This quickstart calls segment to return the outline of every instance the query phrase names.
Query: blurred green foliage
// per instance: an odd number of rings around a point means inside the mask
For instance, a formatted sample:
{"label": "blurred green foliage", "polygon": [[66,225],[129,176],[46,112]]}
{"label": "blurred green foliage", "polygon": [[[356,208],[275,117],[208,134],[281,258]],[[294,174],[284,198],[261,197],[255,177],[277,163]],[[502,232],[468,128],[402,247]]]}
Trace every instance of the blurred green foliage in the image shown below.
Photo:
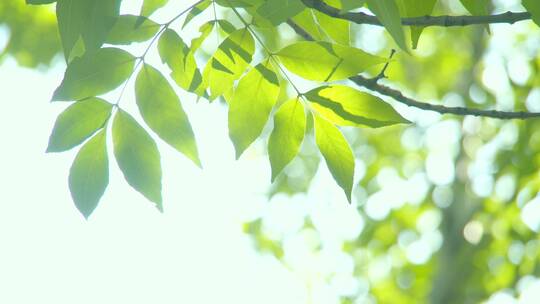
{"label": "blurred green foliage", "polygon": [[[445,116],[406,107],[391,100],[386,100],[413,123],[377,129],[344,127],[343,131],[353,150],[356,166],[352,204],[347,206],[342,194],[334,183],[318,151],[313,132],[313,117],[307,116],[306,137],[298,155],[269,188],[267,211],[245,224],[244,229],[257,249],[278,259],[291,270],[305,279],[313,299],[326,287],[335,303],[480,303],[503,293],[512,298],[522,297],[531,281],[540,277],[540,199],[538,195],[540,187],[540,124],[539,120],[507,121],[486,118]],[[409,96],[439,104],[511,111],[540,111],[540,30],[531,20],[509,25],[477,26],[451,28],[431,27],[424,29],[416,50],[400,52],[390,64],[386,74],[389,83]],[[347,43],[385,59],[395,45],[391,36],[380,27],[350,25],[351,32],[345,34],[332,27],[332,19],[304,7],[294,0],[284,16],[261,10],[249,13],[257,33],[270,49],[278,49],[302,40],[283,21],[291,17],[321,41]],[[27,6],[21,1],[5,0],[0,3],[0,23],[8,28],[9,41],[1,56],[12,55],[21,65],[32,67],[49,64],[60,48],[53,6]],[[241,24],[230,9],[224,9],[230,1],[219,1],[219,21],[203,25],[192,22],[186,28],[200,29],[201,39],[192,41],[190,48],[168,28],[160,44],[160,55],[172,71],[172,77],[180,87],[204,96],[179,69],[190,70],[189,75],[199,75],[195,62],[210,58],[213,51],[230,52],[226,43],[214,49],[202,43],[220,23],[218,39],[223,39]],[[476,13],[479,9],[467,1],[447,0],[437,2],[433,15]],[[130,26],[119,26],[112,31],[123,39],[110,39],[105,42],[122,44],[150,39],[155,30],[123,36],[122,31]],[[481,1],[489,5],[489,12],[515,11],[523,9],[519,3]],[[145,17],[167,1],[148,1]],[[221,62],[210,68],[228,73],[236,65],[225,66]],[[188,14],[190,21],[211,5],[203,2],[201,9]],[[213,55],[225,63],[225,56],[217,52]],[[282,90],[279,101],[286,100],[287,90]],[[345,6],[357,7],[350,1],[340,1]],[[367,70],[372,76],[379,72],[379,68]],[[183,55],[181,60],[174,57],[175,52]],[[339,1],[326,1],[338,7]],[[339,27],[343,29],[343,20],[339,20]],[[280,76],[280,85],[287,80]],[[272,8],[276,3],[266,2]]]}
{"label": "blurred green foliage", "polygon": [[7,28],[8,36],[7,43],[4,49],[0,51],[0,61],[8,55],[13,56],[20,65],[28,67],[36,67],[40,65],[49,65],[51,61],[60,51],[60,43],[57,26],[54,5],[41,6],[33,6],[27,5],[23,0],[4,0],[0,2],[0,27],[4,26]]}

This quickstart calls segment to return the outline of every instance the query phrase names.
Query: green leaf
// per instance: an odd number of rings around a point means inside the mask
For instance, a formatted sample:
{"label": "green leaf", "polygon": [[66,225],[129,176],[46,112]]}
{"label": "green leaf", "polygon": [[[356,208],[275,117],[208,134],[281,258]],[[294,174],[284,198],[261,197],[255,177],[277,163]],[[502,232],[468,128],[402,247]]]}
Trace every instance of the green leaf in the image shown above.
{"label": "green leaf", "polygon": [[47,152],[60,152],[68,150],[80,144],[95,133],[98,130],[102,128],[110,116],[112,109],[111,104],[99,98],[90,98],[75,103],[70,106],[60,114],[56,121],[51,135],[49,141]]}
{"label": "green leaf", "polygon": [[540,2],[536,0],[522,0],[522,4],[526,9],[532,16],[532,20],[539,26],[540,26]]}
{"label": "green leaf", "polygon": [[[401,15],[408,18],[411,17],[419,17],[429,15],[431,14],[437,1],[438,0],[425,0],[421,1],[413,0],[396,0],[400,10]],[[412,48],[416,50],[419,39],[424,27],[420,26],[411,26],[411,32]]]}
{"label": "green leaf", "polygon": [[212,0],[204,0],[204,1],[194,6],[189,12],[186,17],[182,26],[182,29],[194,18],[204,11],[205,10],[212,4]]}
{"label": "green leaf", "polygon": [[245,76],[241,78],[230,102],[228,119],[229,121],[229,135],[235,147],[237,159],[253,141],[259,137],[278,98],[280,89],[278,79],[270,64],[269,59],[264,63],[262,63],[251,69]]}
{"label": "green leaf", "polygon": [[116,115],[114,120],[112,129],[114,148],[114,154],[118,164],[125,178],[129,185],[142,194],[148,199],[156,204],[157,208],[162,211],[161,179],[162,175],[161,169],[160,156],[155,142],[141,126],[126,112],[119,110]]}
{"label": "green leaf", "polygon": [[281,106],[274,116],[274,127],[269,139],[268,148],[268,152],[272,170],[272,183],[282,170],[295,158],[299,151],[301,145],[304,138],[306,126],[306,117],[303,106],[298,99],[294,99],[288,101]]}
{"label": "green leaf", "polygon": [[[345,45],[350,45],[350,22],[346,20],[339,19],[329,16],[318,11],[314,11],[318,22],[321,27],[331,39],[337,43]],[[339,0],[326,0],[327,4],[340,9],[342,8]]]}
{"label": "green leaf", "polygon": [[89,4],[88,10],[84,13],[86,14],[85,23],[82,29],[81,34],[87,51],[91,51],[99,49],[103,44],[116,21],[119,15],[119,11],[121,0],[94,0],[92,1],[85,1]]}
{"label": "green leaf", "polygon": [[102,130],[86,143],[79,151],[71,167],[69,177],[69,187],[72,198],[78,210],[82,213],[85,218],[88,218],[97,206],[107,187],[109,180],[109,171],[108,158],[106,146],[106,131]]}
{"label": "green leaf", "polygon": [[490,2],[490,0],[460,0],[460,1],[465,8],[473,15],[487,15],[488,13],[489,6]]}
{"label": "green leaf", "polygon": [[320,87],[305,94],[306,98],[311,102],[313,108],[323,117],[336,125],[345,126],[358,126],[381,127],[401,123],[410,123],[405,119],[388,104],[379,98],[370,94],[356,90],[350,87],[342,85],[334,85]]}
{"label": "green leaf", "polygon": [[168,0],[144,0],[140,15],[142,16],[146,16],[147,17],[154,13],[155,11],[164,6],[167,4]]}
{"label": "green leaf", "polygon": [[262,3],[265,0],[215,0],[218,5],[225,7],[235,7],[246,8],[256,6]]}
{"label": "green leaf", "polygon": [[141,114],[143,118],[148,125],[159,137],[192,160],[196,165],[201,166],[196,143],[192,128],[187,116],[182,107],[179,99],[175,92],[163,75],[157,70],[151,66],[145,64],[139,73],[135,85],[136,101]]}
{"label": "green leaf", "polygon": [[135,42],[142,42],[153,38],[160,28],[160,25],[145,17],[132,15],[121,15],[109,33],[106,42],[110,44],[115,44],[126,45]]}
{"label": "green leaf", "polygon": [[308,9],[303,11],[292,18],[292,20],[306,31],[316,40],[323,40],[325,36],[323,35],[325,34],[320,27],[315,18],[314,13],[312,9]]}
{"label": "green leaf", "polygon": [[27,4],[36,5],[48,4],[56,2],[58,0],[26,0],[26,2]]}
{"label": "green leaf", "polygon": [[103,45],[119,14],[120,0],[95,0],[91,1],[85,0],[58,0],[56,12],[58,21],[59,30],[63,46],[66,59],[70,59],[70,53],[81,36],[87,51],[94,51],[98,49]]}
{"label": "green leaf", "polygon": [[405,41],[404,31],[401,23],[401,18],[398,6],[394,0],[367,0],[368,7],[379,19],[384,26],[390,34],[398,46],[404,51],[409,52]]}
{"label": "green leaf", "polygon": [[268,0],[257,9],[257,13],[264,18],[268,19],[273,25],[278,25],[284,22],[288,19],[296,15],[306,8],[301,0]]}
{"label": "green leaf", "polygon": [[307,79],[317,81],[331,81],[342,80],[355,75],[364,71],[370,67],[386,62],[387,59],[372,55],[356,48],[323,42],[304,41],[292,44],[282,49],[276,54],[287,69],[296,74]]}
{"label": "green leaf", "polygon": [[362,7],[365,3],[365,0],[340,0],[341,2],[342,12],[346,12],[354,9]]}
{"label": "green leaf", "polygon": [[197,50],[211,33],[215,25],[215,21],[209,21],[211,22],[204,23],[199,29],[199,33],[200,33],[199,37],[194,38],[191,42],[191,49],[194,53]]}
{"label": "green leaf", "polygon": [[339,129],[322,117],[316,116],[314,117],[315,127],[316,143],[324,158],[330,172],[338,184],[344,191],[349,202],[351,202],[351,196],[354,174],[355,160],[351,149],[347,141]]}
{"label": "green leaf", "polygon": [[88,53],[80,58],[76,58],[69,64],[65,73],[63,81],[54,93],[53,100],[60,101],[78,100],[103,94],[108,92],[114,89],[124,82],[132,73],[135,59],[132,55],[123,50],[115,48],[103,48],[94,53]]}
{"label": "green leaf", "polygon": [[204,95],[205,90],[202,84],[202,75],[197,67],[195,57],[192,50],[187,46],[175,31],[167,29],[161,36],[158,42],[158,49],[162,62],[167,64],[171,70],[171,76],[180,87],[188,91],[193,92],[200,96]]}
{"label": "green leaf", "polygon": [[70,55],[81,34],[82,29],[85,23],[86,15],[86,9],[87,3],[82,0],[61,0],[57,2],[56,11],[58,26],[64,52],[66,60],[70,59]]}
{"label": "green leaf", "polygon": [[254,40],[247,28],[235,31],[222,42],[212,57],[208,62],[203,72],[203,80],[204,86],[210,89],[210,101],[222,95],[233,87],[234,81],[241,77],[248,67],[255,50]]}

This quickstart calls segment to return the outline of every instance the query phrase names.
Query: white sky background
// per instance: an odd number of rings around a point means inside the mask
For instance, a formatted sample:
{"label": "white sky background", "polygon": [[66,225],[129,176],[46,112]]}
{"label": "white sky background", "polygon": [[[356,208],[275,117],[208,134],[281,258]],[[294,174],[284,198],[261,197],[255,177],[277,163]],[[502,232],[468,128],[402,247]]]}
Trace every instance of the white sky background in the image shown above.
{"label": "white sky background", "polygon": [[[227,134],[226,110],[216,103],[196,102],[193,96],[180,93],[182,104],[189,115],[197,138],[204,169],[200,170],[176,151],[157,140],[162,158],[164,207],[166,212],[161,214],[144,197],[128,186],[111,155],[110,160],[110,184],[98,207],[89,221],[85,221],[72,203],[67,182],[69,169],[77,150],[59,154],[45,154],[48,138],[56,117],[69,103],[48,103],[53,91],[60,82],[65,67],[59,58],[53,68],[45,72],[19,68],[11,58],[0,64],[0,140],[0,303],[13,304],[56,303],[84,304],[107,303],[202,303],[268,304],[306,303],[337,304],[337,295],[356,294],[362,289],[353,273],[354,262],[341,251],[341,241],[355,238],[363,229],[363,220],[353,205],[349,205],[323,164],[308,195],[292,198],[278,197],[268,204],[264,195],[270,185],[270,170],[267,158],[259,153],[263,146],[258,142],[238,161],[234,161],[234,151]],[[265,213],[270,235],[285,239],[285,259],[297,272],[292,272],[274,259],[256,252],[242,231],[242,225],[247,219]],[[314,256],[299,231],[308,212],[320,234],[324,249],[320,256]],[[159,21],[167,20],[194,1],[171,1],[169,9],[159,10],[153,18]],[[379,213],[385,218],[392,207],[374,199],[366,202],[366,213],[373,218]],[[393,193],[403,194],[393,188],[410,189],[422,188],[426,177],[419,176],[419,186],[387,179]],[[132,86],[128,86],[121,105],[137,118]],[[137,1],[124,1],[123,13],[137,13],[141,3]],[[496,293],[489,303],[512,303],[504,293]],[[426,118],[431,124],[438,121],[399,107],[406,114],[417,119]],[[324,281],[328,273],[336,274],[338,283]],[[505,32],[494,26],[493,37],[503,37]],[[437,165],[432,171],[445,175],[452,175]],[[159,64],[155,52],[150,52],[150,63]],[[441,125],[438,129],[433,127],[430,132],[453,130]],[[132,48],[135,55],[141,54],[143,45]],[[119,92],[113,92],[108,99],[114,102]],[[181,35],[190,39],[196,33],[188,32]],[[436,183],[436,179],[427,170],[427,178]],[[488,87],[494,80],[488,77],[484,81]],[[533,280],[529,287],[539,286],[539,281]],[[362,160],[357,160],[357,167],[362,168]],[[0,50],[2,46],[2,34],[0,30]],[[485,73],[494,77],[499,73]],[[520,303],[534,303],[521,299]],[[494,50],[503,50],[502,44]]]}
{"label": "white sky background", "polygon": [[[19,68],[13,60],[9,59],[0,66],[0,98],[3,108],[0,112],[0,131],[2,142],[0,153],[0,303],[19,304],[42,303],[164,303],[305,303],[305,289],[302,281],[272,258],[262,256],[253,250],[248,238],[242,232],[242,224],[250,213],[257,212],[266,201],[262,194],[270,184],[269,165],[253,153],[240,161],[234,161],[234,152],[227,135],[226,114],[219,105],[195,104],[193,98],[183,98],[183,103],[191,118],[196,132],[205,169],[200,171],[184,157],[161,143],[165,213],[161,214],[144,198],[127,185],[111,157],[111,178],[108,190],[89,221],[85,221],[73,205],[68,189],[67,176],[76,151],[59,154],[45,154],[48,137],[57,115],[67,104],[49,104],[50,95],[61,79],[64,67],[60,64],[45,73]],[[133,103],[132,89],[123,98],[123,105]]]}

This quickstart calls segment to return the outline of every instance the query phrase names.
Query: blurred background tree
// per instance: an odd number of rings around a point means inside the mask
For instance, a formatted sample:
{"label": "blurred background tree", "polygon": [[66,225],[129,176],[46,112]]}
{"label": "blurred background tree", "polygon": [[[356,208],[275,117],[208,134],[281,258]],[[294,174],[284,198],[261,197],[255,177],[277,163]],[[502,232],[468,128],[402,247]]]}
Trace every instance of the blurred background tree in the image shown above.
{"label": "blurred background tree", "polygon": [[[304,278],[311,291],[313,303],[516,303],[528,303],[540,276],[540,244],[537,233],[540,228],[539,167],[540,123],[537,119],[519,120],[501,120],[479,117],[442,115],[413,108],[388,100],[413,124],[375,129],[346,129],[346,135],[353,147],[357,166],[352,208],[343,206],[342,212],[326,213],[331,205],[346,203],[321,160],[312,138],[308,137],[299,156],[269,188],[267,206],[246,223],[244,229],[261,253],[273,255],[292,271]],[[452,28],[432,27],[425,29],[417,49],[410,54],[398,53],[387,70],[387,82],[413,97],[442,105],[513,111],[540,112],[540,30],[530,20],[510,25],[475,26]],[[0,57],[13,56],[21,66],[45,68],[61,50],[53,6],[28,7],[20,0],[5,0],[0,3],[0,29],[8,33]],[[391,38],[382,28],[366,25],[351,25],[351,44],[386,58],[394,46]],[[278,29],[266,28],[259,32],[273,49],[300,38],[285,24]],[[433,14],[467,14],[466,9],[456,0],[440,0]],[[492,1],[489,12],[523,11],[519,1]],[[234,17],[231,12],[221,12],[226,19]]]}

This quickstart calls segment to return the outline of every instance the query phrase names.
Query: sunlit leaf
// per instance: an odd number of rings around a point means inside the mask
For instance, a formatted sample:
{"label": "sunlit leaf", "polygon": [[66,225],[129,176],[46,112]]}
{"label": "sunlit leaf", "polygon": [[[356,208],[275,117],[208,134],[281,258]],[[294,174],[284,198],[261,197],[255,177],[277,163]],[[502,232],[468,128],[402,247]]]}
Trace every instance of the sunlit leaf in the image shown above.
{"label": "sunlit leaf", "polygon": [[338,128],[323,118],[315,115],[315,128],[316,142],[319,149],[325,160],[329,170],[338,184],[344,191],[350,203],[353,183],[355,162],[352,151],[346,139]]}
{"label": "sunlit leaf", "polygon": [[183,29],[190,21],[201,13],[212,4],[212,0],[204,0],[204,1],[194,6],[189,12],[186,16],[186,17],[182,26]]}
{"label": "sunlit leaf", "polygon": [[229,135],[235,147],[236,153],[238,159],[245,150],[261,133],[268,119],[270,113],[277,100],[280,91],[278,79],[268,60],[251,69],[245,76],[241,78],[229,104]]}
{"label": "sunlit leaf", "polygon": [[140,16],[145,16],[147,17],[154,13],[155,11],[164,6],[167,4],[168,0],[144,0],[141,10]]}
{"label": "sunlit leaf", "polygon": [[204,96],[204,88],[202,85],[202,76],[196,64],[195,57],[192,50],[186,45],[177,33],[172,30],[167,29],[160,38],[158,44],[158,48],[160,56],[163,62],[167,64],[171,70],[171,76],[180,87],[188,91],[193,92],[200,96]]}
{"label": "sunlit leaf", "polygon": [[121,15],[110,32],[106,40],[107,43],[112,44],[130,44],[134,42],[142,42],[151,39],[156,34],[160,27],[160,25],[145,17],[132,15]]}
{"label": "sunlit leaf", "polygon": [[58,101],[77,100],[103,94],[113,90],[126,80],[131,75],[134,65],[135,57],[123,50],[115,48],[103,48],[94,53],[88,53],[83,57],[74,59],[68,66],[62,82],[53,94],[53,99]]}
{"label": "sunlit leaf", "polygon": [[324,42],[319,42],[303,41],[285,47],[276,54],[287,69],[296,74],[307,79],[318,81],[333,81],[345,79],[358,74],[370,67],[386,62],[387,59],[372,55],[356,48]]}
{"label": "sunlit leaf", "polygon": [[533,21],[538,25],[540,26],[540,2],[535,0],[522,0],[523,5],[526,9],[532,16]]}
{"label": "sunlit leaf", "polygon": [[272,24],[277,25],[284,22],[288,19],[296,15],[306,8],[305,7],[301,0],[273,0],[271,1],[267,1],[263,4],[257,9],[257,13],[261,16],[269,20]]}
{"label": "sunlit leaf", "polygon": [[401,123],[407,123],[409,122],[393,109],[394,108],[379,98],[370,94],[342,85],[334,85],[332,86],[326,86],[315,89],[305,94],[306,98],[312,103],[312,107],[322,116],[329,121],[337,125],[344,126],[358,126],[381,127]]}
{"label": "sunlit leaf", "polygon": [[59,115],[56,121],[51,135],[49,141],[47,152],[59,152],[68,150],[80,144],[103,126],[110,116],[112,108],[111,104],[99,98],[90,98],[75,103],[69,107]]}
{"label": "sunlit leaf", "polygon": [[84,145],[78,153],[71,167],[69,177],[69,188],[75,205],[85,218],[88,218],[97,206],[107,187],[109,180],[109,171],[108,158],[106,146],[106,131],[104,130],[98,133]]}
{"label": "sunlit leaf", "polygon": [[[400,12],[403,17],[417,17],[430,15],[432,12],[437,0],[426,0],[422,1],[412,0],[396,0],[396,2],[400,8]],[[416,49],[419,39],[424,27],[418,26],[411,26],[411,32],[412,48]]]}
{"label": "sunlit leaf", "polygon": [[405,41],[405,37],[403,28],[401,24],[401,18],[398,6],[394,0],[366,0],[369,8],[380,20],[386,29],[390,34],[396,43],[402,50],[406,51],[408,50],[407,45]]}
{"label": "sunlit leaf", "polygon": [[[331,39],[337,43],[345,45],[350,45],[350,22],[346,20],[339,19],[329,16],[318,11],[315,11],[316,16],[319,24],[325,32]],[[339,0],[327,0],[327,4],[337,8],[341,8],[341,4]]]}
{"label": "sunlit leaf", "polygon": [[113,124],[112,130],[114,147],[114,154],[117,162],[128,184],[151,201],[155,203],[158,209],[162,211],[161,179],[162,175],[161,170],[161,165],[159,152],[154,141],[142,127],[126,112],[119,110],[116,114]]}
{"label": "sunlit leaf", "polygon": [[295,158],[299,151],[301,145],[304,138],[306,126],[306,116],[303,105],[296,99],[288,101],[281,106],[274,116],[274,127],[269,139],[268,146],[268,152],[272,170],[272,181],[274,181],[281,171]]}
{"label": "sunlit leaf", "polygon": [[365,3],[365,0],[340,0],[343,13],[344,12],[345,12],[358,8],[362,7]]}
{"label": "sunlit leaf", "polygon": [[198,155],[197,146],[191,125],[188,118],[183,109],[179,99],[175,92],[158,70],[149,65],[144,65],[138,75],[135,86],[136,101],[143,118],[150,128],[155,132],[166,142],[189,158],[199,166],[201,165]]}
{"label": "sunlit leaf", "polygon": [[248,67],[255,50],[254,41],[248,29],[241,29],[234,32],[221,43],[217,50],[207,64],[203,72],[203,80],[204,86],[209,88],[210,94],[210,100],[217,98],[232,88],[234,81],[241,77]]}

